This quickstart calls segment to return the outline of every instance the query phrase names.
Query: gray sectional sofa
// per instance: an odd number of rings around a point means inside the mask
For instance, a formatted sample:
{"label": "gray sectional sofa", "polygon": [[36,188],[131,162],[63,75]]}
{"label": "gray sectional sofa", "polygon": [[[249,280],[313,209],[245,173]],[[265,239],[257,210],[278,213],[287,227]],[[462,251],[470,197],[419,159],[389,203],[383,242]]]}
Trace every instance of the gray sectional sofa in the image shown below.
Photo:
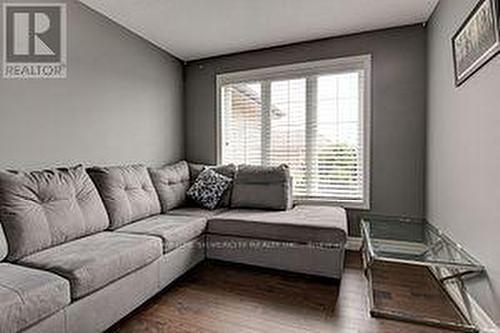
{"label": "gray sectional sofa", "polygon": [[[150,170],[140,165],[85,169],[81,167],[30,172],[0,172],[0,332],[103,332],[200,262],[208,258],[273,268],[334,278],[341,278],[346,238],[346,214],[342,208],[323,206],[298,206],[285,210],[255,209],[242,208],[248,200],[262,202],[262,196],[255,196],[256,187],[272,193],[271,202],[282,194],[275,186],[284,186],[264,177],[259,181],[250,183],[238,178],[238,169],[234,166],[221,167],[217,170],[234,178],[233,193],[226,193],[219,209],[208,211],[190,204],[185,194],[201,167],[182,162],[175,165]],[[285,184],[284,191],[289,194],[289,185]],[[233,209],[233,198],[238,202]]]}

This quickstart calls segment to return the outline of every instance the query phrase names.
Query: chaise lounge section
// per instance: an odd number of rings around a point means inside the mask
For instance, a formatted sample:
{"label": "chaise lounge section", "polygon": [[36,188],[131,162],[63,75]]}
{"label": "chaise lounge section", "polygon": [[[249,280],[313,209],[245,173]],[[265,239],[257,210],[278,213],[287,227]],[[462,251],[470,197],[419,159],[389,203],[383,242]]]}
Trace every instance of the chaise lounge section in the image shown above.
{"label": "chaise lounge section", "polygon": [[[117,167],[69,168],[30,172],[0,172],[0,262],[0,309],[0,332],[102,332],[159,292],[180,276],[207,258],[260,266],[341,279],[347,226],[345,212],[342,208],[323,206],[298,206],[284,210],[233,207],[235,193],[245,200],[238,200],[238,206],[245,206],[258,192],[247,193],[238,186],[238,168],[234,165],[212,168],[232,178],[235,186],[224,195],[218,208],[210,211],[196,206],[186,197],[186,192],[204,167],[182,162],[159,169],[148,169],[141,165]],[[288,208],[290,180],[286,177],[274,183],[272,177],[256,183],[261,190],[272,189],[274,205]],[[283,193],[283,199],[276,198],[276,193]]]}
{"label": "chaise lounge section", "polygon": [[340,279],[342,274],[346,233],[345,211],[338,207],[300,205],[286,211],[272,211],[245,209],[239,209],[231,210],[216,216],[209,220],[207,230],[207,258],[234,262],[321,276]]}

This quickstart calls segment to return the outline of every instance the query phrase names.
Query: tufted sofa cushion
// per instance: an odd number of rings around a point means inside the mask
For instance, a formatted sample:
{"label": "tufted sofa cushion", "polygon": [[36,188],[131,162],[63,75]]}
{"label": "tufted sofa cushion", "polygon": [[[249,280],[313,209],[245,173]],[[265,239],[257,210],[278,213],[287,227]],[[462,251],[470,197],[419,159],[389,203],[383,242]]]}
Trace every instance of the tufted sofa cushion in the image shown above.
{"label": "tufted sofa cushion", "polygon": [[129,165],[131,166],[109,167],[94,167],[88,170],[89,174],[96,185],[103,200],[110,220],[111,229],[115,229],[140,219],[161,213],[160,203],[157,195],[146,167],[142,165]]}
{"label": "tufted sofa cushion", "polygon": [[162,212],[165,213],[170,210],[184,205],[186,200],[186,193],[190,185],[190,179],[189,168],[187,162],[182,161],[172,165],[167,165],[161,168],[150,168],[149,171],[154,186],[158,194],[162,209]]}
{"label": "tufted sofa cushion", "polygon": [[110,225],[104,206],[94,185],[82,166],[73,168],[59,169],[30,172],[0,172],[0,216],[9,247],[8,260],[13,261],[49,247],[104,230]]}

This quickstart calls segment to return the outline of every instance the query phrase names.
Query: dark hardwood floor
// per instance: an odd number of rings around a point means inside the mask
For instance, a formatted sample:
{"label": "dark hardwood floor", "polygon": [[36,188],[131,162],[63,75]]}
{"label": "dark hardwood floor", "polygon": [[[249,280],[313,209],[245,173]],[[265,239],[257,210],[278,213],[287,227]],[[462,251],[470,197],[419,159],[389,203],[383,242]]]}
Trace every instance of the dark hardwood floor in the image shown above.
{"label": "dark hardwood floor", "polygon": [[416,313],[425,318],[453,323],[467,324],[455,306],[428,269],[422,266],[388,263],[376,262],[372,269],[373,275],[374,303],[377,310],[396,312],[407,315],[412,315]]}
{"label": "dark hardwood floor", "polygon": [[306,332],[375,333],[379,332],[424,333],[451,332],[450,331],[386,320],[370,318],[367,306],[366,282],[361,269],[359,253],[348,252],[344,276],[340,284],[335,281],[217,262],[205,262],[111,329],[110,332],[218,332],[254,333],[259,332]]}

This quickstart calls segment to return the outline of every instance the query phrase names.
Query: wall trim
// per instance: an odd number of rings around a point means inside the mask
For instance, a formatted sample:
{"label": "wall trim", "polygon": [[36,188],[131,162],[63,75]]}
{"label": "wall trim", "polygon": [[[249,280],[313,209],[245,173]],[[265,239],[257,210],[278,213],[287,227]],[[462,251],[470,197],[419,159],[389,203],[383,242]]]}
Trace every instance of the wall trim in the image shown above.
{"label": "wall trim", "polygon": [[360,251],[362,246],[362,238],[360,237],[350,237],[350,235],[347,239],[346,246],[346,250],[353,251]]}

